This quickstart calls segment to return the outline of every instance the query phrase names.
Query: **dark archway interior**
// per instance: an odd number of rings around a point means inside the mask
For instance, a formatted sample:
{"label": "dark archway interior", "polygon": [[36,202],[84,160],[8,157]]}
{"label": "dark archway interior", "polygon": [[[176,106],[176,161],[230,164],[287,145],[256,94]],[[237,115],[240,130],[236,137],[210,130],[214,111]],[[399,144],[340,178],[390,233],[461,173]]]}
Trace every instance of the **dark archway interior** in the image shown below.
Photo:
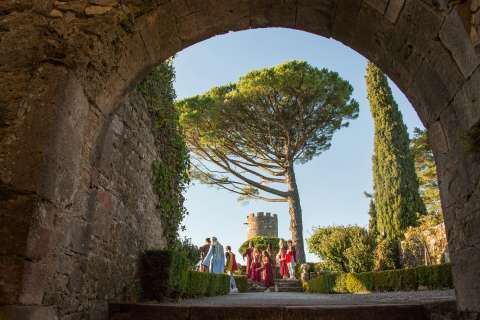
{"label": "dark archway interior", "polygon": [[[480,166],[477,142],[480,123],[480,59],[476,50],[478,23],[472,18],[477,9],[469,3],[448,6],[446,1],[408,0],[287,0],[277,1],[231,0],[179,0],[150,2],[122,1],[80,1],[61,2],[49,0],[40,2],[18,1],[0,5],[0,145],[0,197],[1,239],[8,239],[0,244],[0,304],[6,310],[14,310],[38,317],[68,319],[75,316],[103,319],[108,300],[134,299],[135,293],[126,286],[136,282],[136,260],[139,252],[149,247],[162,245],[159,221],[145,214],[153,202],[136,202],[126,195],[130,191],[149,195],[152,189],[136,190],[125,181],[144,179],[150,169],[141,162],[156,155],[141,144],[129,145],[129,141],[152,139],[141,128],[149,127],[148,119],[130,103],[138,98],[131,90],[153,66],[186,47],[215,35],[231,31],[265,27],[287,27],[337,39],[379,65],[409,98],[430,134],[436,158],[459,310],[479,312],[480,288]],[[132,210],[143,214],[130,214]]]}

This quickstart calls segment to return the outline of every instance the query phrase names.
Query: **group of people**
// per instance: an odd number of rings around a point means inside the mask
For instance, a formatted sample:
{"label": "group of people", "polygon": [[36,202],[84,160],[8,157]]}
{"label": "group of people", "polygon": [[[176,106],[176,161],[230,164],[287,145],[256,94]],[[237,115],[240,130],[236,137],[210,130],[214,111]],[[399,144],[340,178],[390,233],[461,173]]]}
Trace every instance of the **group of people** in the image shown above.
{"label": "group of people", "polygon": [[216,237],[210,238],[206,238],[204,245],[200,247],[200,260],[197,265],[197,270],[201,272],[207,272],[220,274],[221,273],[227,273],[230,277],[230,288],[232,292],[238,291],[233,277],[233,273],[238,270],[235,254],[232,251],[230,246],[226,246],[225,251],[223,247]]}
{"label": "group of people", "polygon": [[247,260],[246,272],[249,279],[255,283],[261,284],[269,290],[270,287],[274,286],[274,281],[277,262],[279,266],[280,277],[284,279],[295,279],[296,251],[292,240],[288,240],[285,244],[285,240],[280,240],[278,253],[275,255],[272,244],[269,243],[266,250],[260,250],[251,240],[242,258]]}
{"label": "group of people", "polygon": [[205,244],[199,248],[200,250],[200,260],[197,266],[197,270],[201,272],[220,273],[233,273],[238,270],[238,266],[235,255],[232,251],[230,246],[226,246],[224,254],[223,244],[222,246],[215,236],[211,238],[205,238]]}
{"label": "group of people", "polygon": [[[294,244],[292,240],[285,241],[280,239],[278,252],[275,254],[272,244],[269,243],[266,250],[261,250],[250,241],[248,247],[243,255],[244,261],[246,257],[246,275],[254,284],[261,285],[268,289],[275,285],[274,279],[278,263],[279,269],[280,277],[284,279],[295,279],[296,252]],[[238,270],[238,266],[235,255],[232,251],[230,246],[226,246],[226,251],[216,237],[211,238],[206,238],[204,245],[200,247],[200,260],[197,265],[197,270],[201,272],[220,273],[226,273],[230,275],[231,291],[237,290],[233,274]]]}

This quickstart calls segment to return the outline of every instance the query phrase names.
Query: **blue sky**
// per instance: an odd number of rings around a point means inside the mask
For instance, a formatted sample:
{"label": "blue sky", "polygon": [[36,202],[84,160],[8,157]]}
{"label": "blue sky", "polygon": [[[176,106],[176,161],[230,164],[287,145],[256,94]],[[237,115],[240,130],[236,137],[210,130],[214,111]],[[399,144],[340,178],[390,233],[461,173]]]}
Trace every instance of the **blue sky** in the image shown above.
{"label": "blue sky", "polygon": [[[363,195],[363,191],[372,192],[371,158],[373,146],[373,126],[367,100],[364,76],[367,60],[358,53],[336,41],[300,31],[276,28],[268,28],[230,33],[212,38],[185,49],[176,56],[175,62],[176,76],[175,89],[179,99],[202,93],[215,86],[237,81],[239,77],[254,69],[269,67],[290,60],[304,60],[317,67],[334,70],[351,83],[354,89],[353,97],[360,103],[360,117],[351,122],[349,127],[340,130],[334,136],[331,149],[304,165],[297,165],[296,172],[299,188],[303,213],[304,237],[308,238],[314,226],[357,224],[363,226],[368,226],[368,199]],[[246,240],[247,229],[244,223],[249,212],[266,211],[279,214],[279,236],[290,239],[288,209],[287,204],[276,204],[254,201],[247,203],[238,202],[236,196],[225,191],[199,184],[194,182],[186,193],[186,206],[189,212],[185,222],[187,230],[181,234],[189,237],[197,244],[202,244],[205,237],[215,235],[223,245],[231,245],[235,252],[242,242]],[[390,81],[393,92],[410,132],[416,127],[423,127],[414,109],[400,90]],[[307,252],[307,260],[312,261],[319,259]]]}

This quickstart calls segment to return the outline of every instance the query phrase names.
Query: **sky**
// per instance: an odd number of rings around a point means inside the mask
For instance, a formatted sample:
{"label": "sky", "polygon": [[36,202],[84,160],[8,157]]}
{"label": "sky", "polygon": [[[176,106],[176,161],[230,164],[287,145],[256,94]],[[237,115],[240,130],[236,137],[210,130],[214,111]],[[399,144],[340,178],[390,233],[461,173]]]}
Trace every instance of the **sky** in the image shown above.
{"label": "sky", "polygon": [[[360,115],[358,119],[352,120],[349,127],[341,129],[334,134],[331,148],[311,161],[303,165],[298,164],[295,168],[302,206],[304,238],[309,238],[314,227],[320,226],[357,224],[366,227],[368,223],[368,209],[369,201],[364,195],[364,191],[372,192],[372,168],[371,158],[373,147],[373,125],[368,104],[364,77],[367,61],[363,56],[339,42],[301,31],[277,28],[270,28],[233,32],[211,38],[187,48],[176,55],[174,62],[176,73],[175,88],[178,100],[194,95],[201,94],[213,87],[237,81],[239,77],[252,70],[273,66],[291,60],[303,60],[316,67],[329,69],[338,72],[341,77],[350,82],[354,89],[353,96],[360,104]],[[260,201],[238,202],[237,196],[226,191],[192,182],[186,193],[186,207],[189,213],[184,222],[186,229],[181,235],[192,239],[193,243],[201,245],[206,237],[216,236],[223,245],[231,245],[235,253],[247,236],[246,216],[252,212],[270,212],[278,214],[279,224],[279,237],[290,239],[288,208],[286,203],[268,203]],[[403,93],[390,81],[394,97],[398,104],[410,133],[417,127],[423,127],[415,111]],[[312,262],[320,260],[307,251],[307,260]]]}

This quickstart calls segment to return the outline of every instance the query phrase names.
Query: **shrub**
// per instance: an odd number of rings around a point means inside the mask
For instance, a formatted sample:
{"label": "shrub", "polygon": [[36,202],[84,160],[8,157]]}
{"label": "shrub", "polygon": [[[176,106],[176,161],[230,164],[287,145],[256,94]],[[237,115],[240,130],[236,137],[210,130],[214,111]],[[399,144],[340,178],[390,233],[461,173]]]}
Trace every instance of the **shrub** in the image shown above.
{"label": "shrub", "polygon": [[186,238],[180,239],[178,239],[172,249],[178,252],[182,252],[186,257],[191,268],[192,267],[193,268],[200,258],[200,252],[199,247],[192,243],[192,242],[190,238]]}
{"label": "shrub", "polygon": [[444,265],[424,266],[414,268],[417,270],[416,275],[416,280],[419,285],[426,287],[429,289],[436,289],[451,288],[453,281],[451,271],[448,264],[442,264]]}
{"label": "shrub", "polygon": [[239,292],[247,292],[248,290],[248,286],[247,277],[242,275],[235,275],[234,278]]}
{"label": "shrub", "polygon": [[162,300],[166,297],[180,297],[185,290],[187,285],[187,276],[186,271],[188,268],[188,261],[185,255],[176,253],[175,251],[167,250],[150,250],[145,252],[142,261],[141,273],[142,297],[147,300]]}
{"label": "shrub", "polygon": [[228,275],[224,274],[219,274],[201,273],[205,275],[209,278],[209,280],[207,285],[206,296],[208,296],[225,295],[229,293],[230,287],[230,280]]}
{"label": "shrub", "polygon": [[397,240],[391,239],[382,239],[377,242],[375,250],[374,259],[374,270],[377,271],[396,269],[399,265],[399,244]]}
{"label": "shrub", "polygon": [[189,280],[188,279],[189,285],[186,290],[186,295],[191,297],[204,296],[207,294],[208,283],[210,279],[204,275],[208,275],[208,273],[204,273],[196,272],[190,271],[192,272],[188,272]]}
{"label": "shrub", "polygon": [[308,292],[317,293],[334,293],[333,289],[335,285],[336,279],[338,275],[337,273],[332,273],[326,272],[328,273],[323,273],[317,278],[307,281],[303,283],[304,291]]}
{"label": "shrub", "polygon": [[173,298],[222,295],[229,293],[230,285],[230,278],[225,274],[216,274],[195,272],[190,270],[190,263],[184,252],[168,250],[153,250],[145,252],[142,261],[141,274],[142,296],[143,300],[155,300],[160,301],[166,298]]}
{"label": "shrub", "polygon": [[420,285],[430,289],[440,289],[453,288],[453,283],[450,264],[443,264],[445,265],[425,266],[409,269],[400,269],[377,272],[351,273],[322,273],[315,279],[310,280],[304,283],[304,288],[306,292],[319,293],[351,293],[362,292],[385,291],[401,291],[417,290]]}
{"label": "shrub", "polygon": [[255,247],[257,247],[261,250],[266,250],[269,243],[271,243],[273,248],[274,252],[277,253],[279,249],[279,244],[280,238],[270,237],[257,236],[244,242],[237,251],[242,255],[243,255],[248,247],[250,240],[254,243]]}
{"label": "shrub", "polygon": [[354,225],[352,226],[337,226],[321,227],[315,228],[311,237],[307,240],[309,251],[315,254],[322,259],[322,265],[323,269],[338,272],[357,272],[370,271],[372,268],[373,254],[372,244],[367,232],[364,228]]}

